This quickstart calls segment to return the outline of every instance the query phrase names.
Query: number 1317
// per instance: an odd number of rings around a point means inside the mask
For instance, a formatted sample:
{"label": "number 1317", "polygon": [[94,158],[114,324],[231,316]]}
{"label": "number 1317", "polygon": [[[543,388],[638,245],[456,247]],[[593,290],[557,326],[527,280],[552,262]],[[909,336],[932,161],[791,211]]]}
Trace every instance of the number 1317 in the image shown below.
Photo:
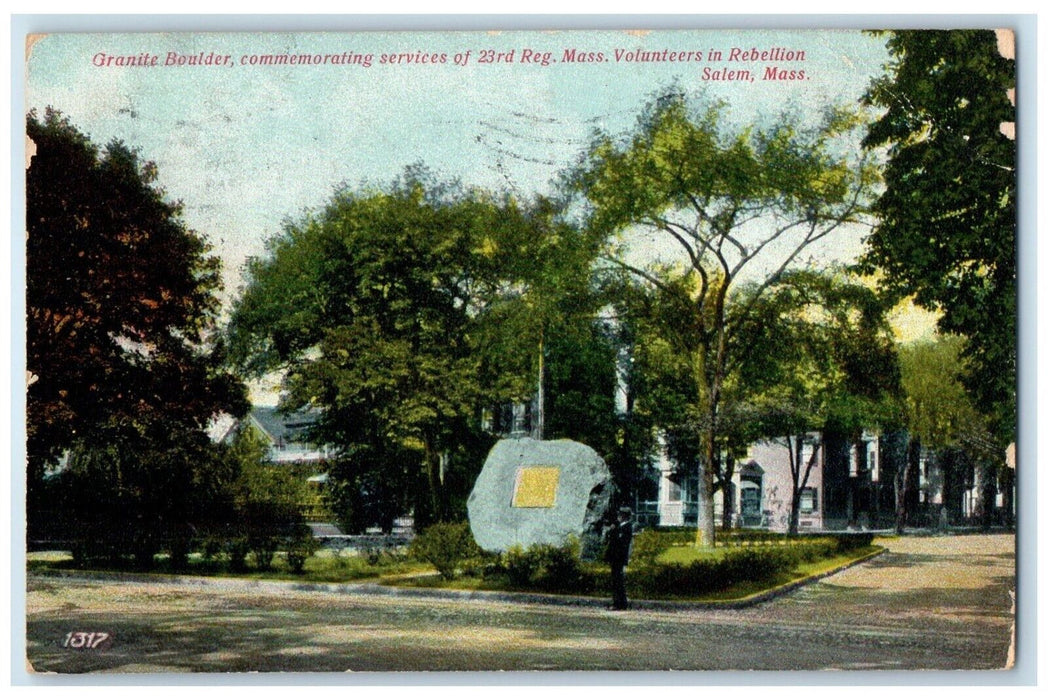
{"label": "number 1317", "polygon": [[66,648],[85,649],[97,649],[106,642],[110,640],[110,634],[105,632],[68,632],[61,645]]}

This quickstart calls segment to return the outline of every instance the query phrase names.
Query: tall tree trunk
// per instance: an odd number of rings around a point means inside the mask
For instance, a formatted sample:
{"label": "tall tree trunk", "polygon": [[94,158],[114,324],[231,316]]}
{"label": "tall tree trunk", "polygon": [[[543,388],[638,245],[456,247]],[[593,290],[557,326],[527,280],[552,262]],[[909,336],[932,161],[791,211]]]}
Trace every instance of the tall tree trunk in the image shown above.
{"label": "tall tree trunk", "polygon": [[723,530],[731,529],[733,525],[734,509],[734,486],[732,480],[734,474],[735,464],[735,460],[733,455],[729,453],[725,458],[725,466],[721,483],[723,498],[722,523],[721,525]]}
{"label": "tall tree trunk", "polygon": [[545,396],[545,369],[544,328],[540,334],[538,354],[538,378],[536,404],[536,413],[533,430],[533,437],[537,440],[545,440],[545,405],[546,401]]}
{"label": "tall tree trunk", "polygon": [[713,428],[706,428],[704,432],[703,440],[704,454],[699,466],[700,472],[698,482],[697,505],[697,525],[696,544],[705,547],[712,547],[715,543],[715,518],[713,504],[713,496],[715,489],[715,469],[714,464],[715,452]]}
{"label": "tall tree trunk", "polygon": [[424,457],[429,489],[429,502],[431,522],[443,522],[446,517],[443,494],[443,485],[441,477],[441,457],[439,452],[436,448],[432,439],[427,437],[424,441]]}
{"label": "tall tree trunk", "polygon": [[911,440],[906,458],[901,472],[896,474],[895,485],[895,495],[896,515],[895,532],[900,535],[904,533],[909,518],[908,503],[911,487],[912,475],[919,470],[920,453],[922,448],[919,436]]}
{"label": "tall tree trunk", "polygon": [[706,425],[702,427],[701,441],[702,455],[699,466],[697,502],[697,527],[696,542],[699,546],[712,547],[715,543],[715,518],[713,504],[713,497],[715,489],[715,475],[717,420],[719,387],[715,378],[711,383],[707,375],[706,359],[709,347],[698,349],[696,378],[699,383],[699,393],[704,399]]}
{"label": "tall tree trunk", "polygon": [[989,529],[996,519],[997,465],[983,460],[976,468],[976,482],[978,501],[979,526],[984,531]]}
{"label": "tall tree trunk", "polygon": [[792,490],[788,526],[787,532],[788,536],[796,536],[799,532],[800,491],[795,485]]}

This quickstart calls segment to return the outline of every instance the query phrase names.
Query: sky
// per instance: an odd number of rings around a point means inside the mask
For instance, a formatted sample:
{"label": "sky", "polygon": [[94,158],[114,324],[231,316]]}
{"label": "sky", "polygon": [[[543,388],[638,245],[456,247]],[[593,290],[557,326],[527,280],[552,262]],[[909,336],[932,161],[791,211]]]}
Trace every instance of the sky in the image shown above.
{"label": "sky", "polygon": [[[156,163],[167,196],[183,201],[186,225],[206,236],[224,263],[225,302],[235,297],[247,257],[264,254],[264,241],[280,232],[283,224],[325,204],[338,187],[386,184],[410,164],[425,163],[438,177],[525,196],[551,192],[556,175],[576,161],[596,129],[619,135],[630,131],[646,101],[672,86],[728,102],[728,119],[739,125],[761,122],[790,107],[813,121],[828,104],[854,104],[887,60],[883,38],[848,30],[759,30],[618,31],[529,32],[186,33],[50,34],[32,42],[26,71],[26,109],[58,108],[99,146],[120,139]],[[861,248],[861,231],[852,230],[815,252],[823,261],[852,260]],[[804,73],[803,79],[776,81],[763,78],[769,65]],[[578,56],[600,54],[604,62],[566,62],[571,49]],[[664,57],[692,53],[688,61],[641,61],[636,58]]]}

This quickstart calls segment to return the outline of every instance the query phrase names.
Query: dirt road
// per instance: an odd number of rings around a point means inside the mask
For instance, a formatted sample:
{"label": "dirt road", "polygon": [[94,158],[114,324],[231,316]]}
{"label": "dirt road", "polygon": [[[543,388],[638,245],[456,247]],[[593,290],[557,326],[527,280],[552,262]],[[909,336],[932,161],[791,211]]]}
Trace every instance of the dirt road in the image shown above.
{"label": "dirt road", "polygon": [[[744,610],[610,611],[594,608],[467,600],[440,600],[302,591],[278,584],[261,587],[175,583],[136,583],[29,577],[27,597],[28,661],[37,672],[404,671],[435,670],[638,670],[1001,669],[1007,664],[1012,622],[1010,590],[1015,588],[1014,536],[1006,535],[891,539],[884,555],[769,602]],[[111,635],[98,649],[68,649],[68,633],[80,631]]]}

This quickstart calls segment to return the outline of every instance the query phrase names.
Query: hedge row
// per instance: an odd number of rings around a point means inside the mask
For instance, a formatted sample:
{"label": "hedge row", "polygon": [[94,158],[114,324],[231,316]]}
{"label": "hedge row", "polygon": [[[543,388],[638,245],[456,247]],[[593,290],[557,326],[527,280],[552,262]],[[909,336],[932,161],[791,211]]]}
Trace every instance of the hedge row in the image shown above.
{"label": "hedge row", "polygon": [[277,528],[234,528],[202,534],[185,532],[182,537],[154,537],[137,539],[133,536],[80,537],[69,544],[74,566],[81,568],[104,566],[119,569],[129,568],[146,571],[155,569],[158,563],[154,556],[163,553],[169,558],[165,568],[179,571],[189,568],[189,555],[195,551],[201,554],[205,568],[224,569],[236,573],[249,571],[248,555],[257,571],[270,571],[277,552],[284,552],[291,573],[302,573],[305,561],[317,551],[319,543],[303,523]]}
{"label": "hedge row", "polygon": [[828,537],[784,546],[778,545],[729,548],[720,549],[709,557],[686,564],[639,563],[630,573],[630,587],[635,595],[658,597],[688,597],[719,591],[744,582],[764,583],[794,570],[799,564],[830,558],[840,553],[842,542]]}
{"label": "hedge row", "polygon": [[[837,542],[839,551],[843,552],[868,546],[872,543],[874,534],[870,532],[855,531],[826,533],[818,532],[805,532],[792,535],[764,530],[740,530],[717,530],[716,541],[719,546],[768,545],[786,544],[831,538]],[[643,531],[647,533],[657,533],[651,537],[656,537],[667,546],[695,544],[697,530],[693,527],[656,527]]]}
{"label": "hedge row", "polygon": [[[722,590],[743,582],[763,583],[795,570],[800,564],[831,558],[843,552],[867,546],[873,541],[870,533],[848,533],[775,540],[774,544],[717,548],[698,560],[685,564],[660,562],[658,557],[686,533],[649,530],[640,532],[635,539],[628,580],[632,595],[639,597],[692,597]],[[525,548],[517,546],[500,555],[480,553],[472,539],[467,524],[462,523],[435,526],[422,533],[412,547],[413,555],[434,564],[446,579],[462,573],[482,576],[494,587],[568,594],[607,593],[608,573],[603,564],[580,562],[578,540],[570,540],[562,546],[543,544]]]}

